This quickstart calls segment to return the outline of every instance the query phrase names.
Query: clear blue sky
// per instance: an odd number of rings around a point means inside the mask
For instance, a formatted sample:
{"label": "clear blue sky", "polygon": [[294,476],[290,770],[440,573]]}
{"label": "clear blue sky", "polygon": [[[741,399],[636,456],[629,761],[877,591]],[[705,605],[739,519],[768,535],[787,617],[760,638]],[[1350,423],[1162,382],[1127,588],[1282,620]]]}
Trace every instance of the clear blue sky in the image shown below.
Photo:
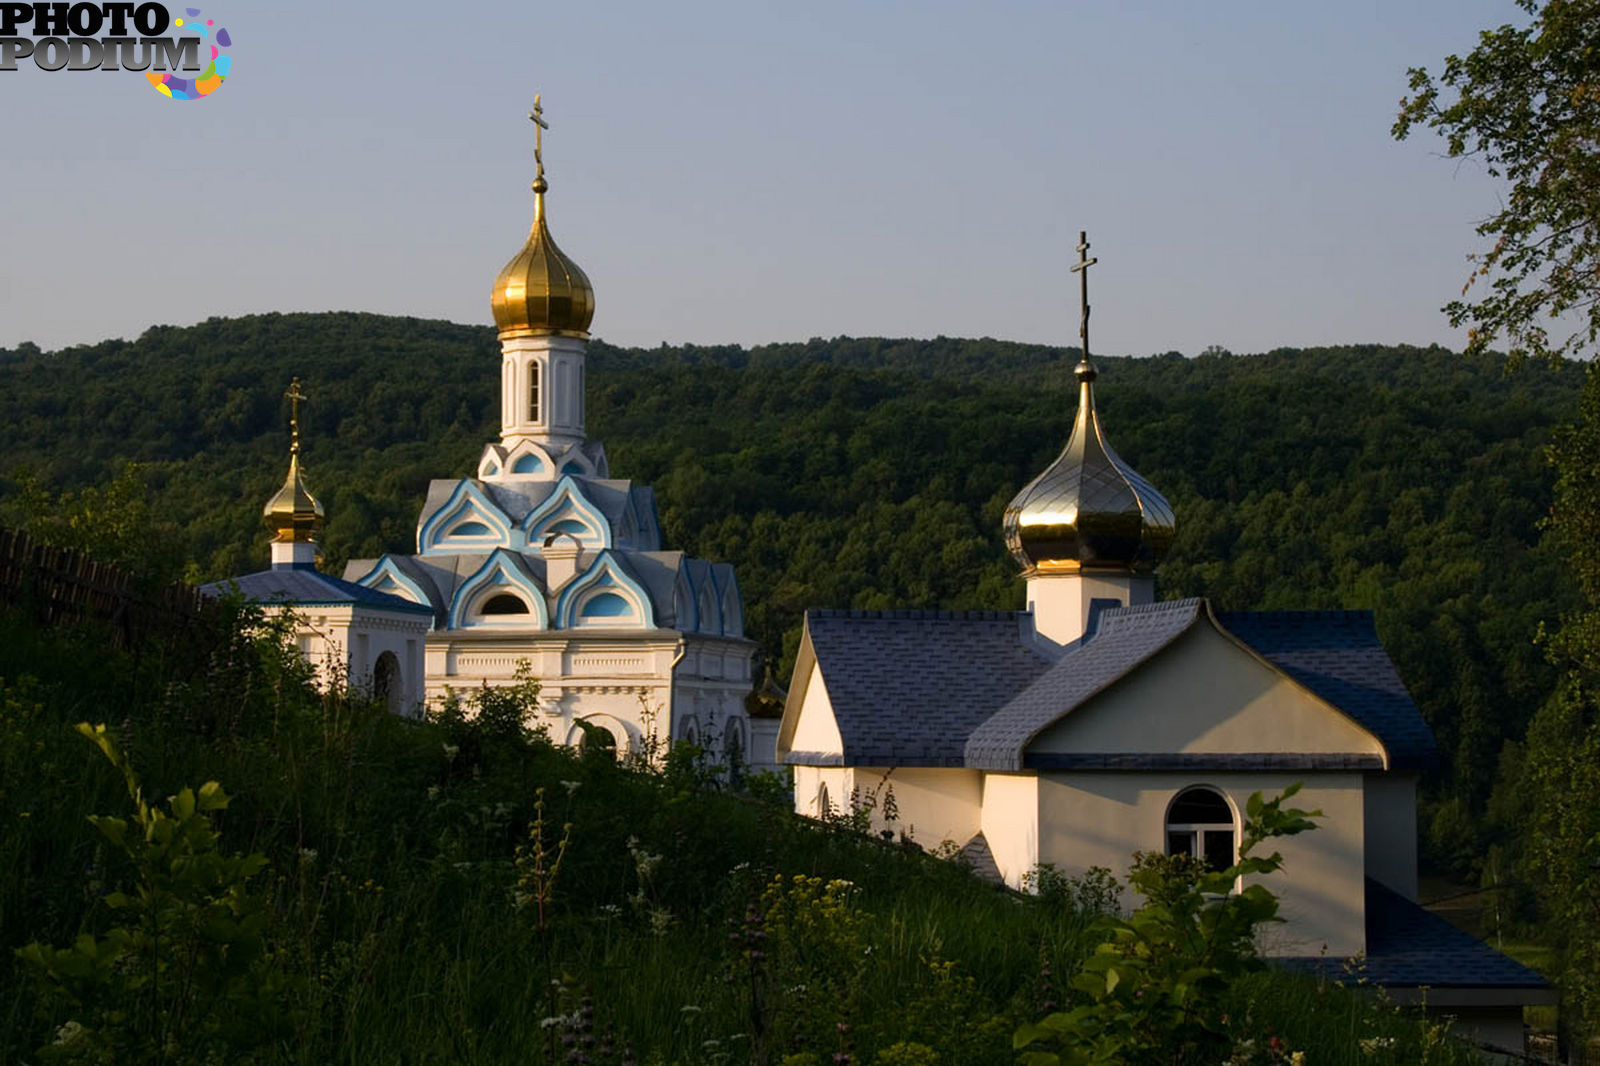
{"label": "clear blue sky", "polygon": [[977,336],[1066,344],[1076,340],[1076,291],[1067,270],[1079,228],[1095,243],[1093,347],[1107,354],[1361,342],[1462,344],[1438,311],[1465,279],[1474,223],[1495,209],[1501,190],[1474,165],[1444,160],[1430,135],[1397,145],[1388,137],[1408,67],[1472,48],[1479,28],[1521,19],[1511,0],[1349,0],[1336,4],[1074,2],[496,3],[473,5],[222,0],[202,11],[233,33],[234,74],[211,99],[175,104],[129,72],[0,72],[5,253],[0,260],[0,347],[31,339],[45,348],[138,334],[150,325],[266,311],[349,309],[489,323],[489,284],[523,239],[531,207],[532,138],[525,114],[536,90],[545,94],[551,229],[597,286],[596,335],[620,344],[768,342],[840,335]]}

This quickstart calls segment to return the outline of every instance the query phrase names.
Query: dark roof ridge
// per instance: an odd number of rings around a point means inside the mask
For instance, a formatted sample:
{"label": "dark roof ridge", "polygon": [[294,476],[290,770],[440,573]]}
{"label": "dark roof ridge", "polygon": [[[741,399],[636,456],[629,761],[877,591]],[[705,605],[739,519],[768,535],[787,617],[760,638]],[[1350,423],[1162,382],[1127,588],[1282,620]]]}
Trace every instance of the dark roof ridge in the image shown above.
{"label": "dark roof ridge", "polygon": [[1334,620],[1375,621],[1374,611],[1369,608],[1352,608],[1350,609],[1294,609],[1272,610],[1231,610],[1215,612],[1221,617],[1267,618],[1284,620],[1325,621]]}

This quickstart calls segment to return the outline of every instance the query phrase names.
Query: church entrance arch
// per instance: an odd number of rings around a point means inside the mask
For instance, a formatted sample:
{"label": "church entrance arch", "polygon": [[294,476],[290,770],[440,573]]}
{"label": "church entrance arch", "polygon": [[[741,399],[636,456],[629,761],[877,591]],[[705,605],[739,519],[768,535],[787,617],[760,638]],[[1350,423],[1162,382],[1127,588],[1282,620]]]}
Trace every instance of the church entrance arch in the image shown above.
{"label": "church entrance arch", "polygon": [[392,651],[385,651],[378,656],[374,665],[372,693],[374,698],[382,702],[391,713],[400,713],[403,687],[399,660]]}

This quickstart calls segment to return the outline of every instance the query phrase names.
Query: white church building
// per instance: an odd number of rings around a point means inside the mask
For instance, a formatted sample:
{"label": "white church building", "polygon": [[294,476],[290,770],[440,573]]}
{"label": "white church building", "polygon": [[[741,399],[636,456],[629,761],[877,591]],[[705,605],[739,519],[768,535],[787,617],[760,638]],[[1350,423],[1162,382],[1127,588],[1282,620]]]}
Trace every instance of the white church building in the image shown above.
{"label": "white church building", "polygon": [[[313,534],[322,512],[298,478],[298,443],[291,478],[303,495],[291,544],[274,545],[273,570],[233,580],[250,599],[287,608],[322,627],[303,635],[303,648],[314,661],[340,660],[350,677],[394,693],[396,707],[412,711],[447,694],[512,682],[522,665],[541,684],[537,721],[556,742],[581,743],[584,723],[605,729],[618,752],[661,750],[681,739],[702,745],[715,758],[770,768],[777,721],[748,714],[758,645],[744,635],[742,598],[733,568],[663,548],[652,489],[612,477],[604,446],[585,435],[585,351],[595,308],[593,287],[583,270],[555,244],[548,227],[542,145],[543,113],[536,101],[536,166],[533,224],[524,245],[493,282],[492,309],[502,348],[500,436],[486,445],[473,476],[432,481],[417,523],[415,552],[349,561],[340,579],[316,572]],[[406,637],[394,650],[375,637],[374,622],[344,624],[342,611],[363,619],[381,610]]]}
{"label": "white church building", "polygon": [[[1269,880],[1286,922],[1267,931],[1262,950],[1287,965],[1343,976],[1342,959],[1362,957],[1365,976],[1395,997],[1454,1012],[1483,1039],[1512,1050],[1522,1048],[1522,1006],[1554,1001],[1544,979],[1418,906],[1416,790],[1420,773],[1438,762],[1433,737],[1380,642],[1370,613],[1358,611],[1217,612],[1204,600],[1155,601],[1154,571],[1173,541],[1174,515],[1165,498],[1110,448],[1095,409],[1085,284],[1077,417],[1063,453],[1015,496],[1002,517],[1005,540],[1026,581],[1026,611],[808,611],[777,743],[777,760],[794,769],[796,811],[819,818],[873,798],[875,827],[908,832],[919,845],[958,847],[980,872],[1018,888],[1043,864],[1071,877],[1101,866],[1124,879],[1135,851],[1193,854],[1223,868],[1236,860],[1247,799],[1302,784],[1293,806],[1322,811],[1317,830],[1274,842],[1286,865]],[[884,796],[892,788],[898,820],[883,822]]]}
{"label": "white church building", "polygon": [[525,243],[493,282],[492,309],[502,347],[500,437],[485,446],[474,476],[432,481],[418,521],[415,552],[350,561],[342,576],[364,588],[398,597],[431,613],[423,673],[427,698],[510,681],[523,661],[540,684],[540,722],[557,742],[578,743],[583,735],[578,720],[606,729],[619,752],[686,739],[748,764],[769,765],[775,723],[749,717],[744,700],[753,687],[757,645],[744,635],[742,600],[733,568],[663,549],[652,489],[612,477],[604,446],[585,435],[585,352],[596,301],[588,276],[555,244],[548,226],[542,146],[543,113],[536,102],[536,174],[533,224]]}
{"label": "white church building", "polygon": [[307,486],[301,466],[298,404],[304,397],[296,378],[287,394],[291,402],[291,444],[289,469],[282,487],[267,500],[261,517],[273,534],[269,569],[203,586],[201,592],[214,596],[240,594],[272,614],[289,613],[295,646],[311,666],[322,687],[347,685],[383,700],[394,713],[420,715],[426,695],[423,674],[423,650],[432,613],[415,602],[324,574],[317,569],[316,534],[325,522],[325,510]]}

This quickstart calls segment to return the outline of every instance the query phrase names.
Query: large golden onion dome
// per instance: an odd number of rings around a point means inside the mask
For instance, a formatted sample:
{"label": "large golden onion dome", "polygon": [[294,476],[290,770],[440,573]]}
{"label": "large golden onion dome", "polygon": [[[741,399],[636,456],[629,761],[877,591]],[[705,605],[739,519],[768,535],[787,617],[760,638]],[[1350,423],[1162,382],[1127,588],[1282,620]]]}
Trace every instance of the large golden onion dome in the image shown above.
{"label": "large golden onion dome", "polygon": [[314,539],[314,533],[325,523],[325,513],[322,505],[311,493],[305,483],[299,462],[300,445],[297,413],[299,400],[304,397],[296,377],[289,392],[294,412],[291,417],[291,450],[289,471],[282,486],[263,506],[263,523],[275,532],[275,540],[282,542],[300,541],[307,542]]}
{"label": "large golden onion dome", "polygon": [[1027,573],[1068,573],[1084,571],[1150,572],[1171,547],[1176,527],[1169,501],[1115,453],[1105,438],[1094,407],[1093,383],[1098,374],[1086,358],[1074,370],[1080,385],[1079,410],[1069,441],[1058,459],[1019,492],[1003,513],[1005,544]]}
{"label": "large golden onion dome", "polygon": [[546,126],[537,96],[532,114],[540,140],[536,146],[537,175],[532,187],[535,194],[534,220],[527,240],[520,252],[502,269],[495,281],[491,300],[493,315],[502,339],[521,336],[558,335],[585,337],[595,311],[593,287],[583,270],[555,244],[547,225],[544,198],[548,188],[542,164],[542,131]]}

